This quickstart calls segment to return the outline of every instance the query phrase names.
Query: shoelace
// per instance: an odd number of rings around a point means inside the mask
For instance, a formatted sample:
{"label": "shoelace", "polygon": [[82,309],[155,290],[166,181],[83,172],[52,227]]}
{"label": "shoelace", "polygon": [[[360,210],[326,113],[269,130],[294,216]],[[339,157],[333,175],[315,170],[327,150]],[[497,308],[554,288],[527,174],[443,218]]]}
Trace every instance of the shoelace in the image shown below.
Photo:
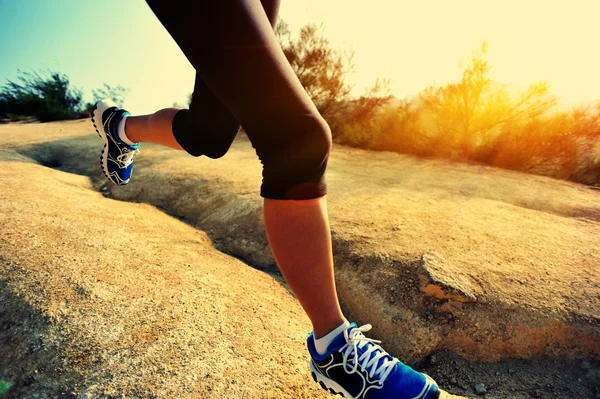
{"label": "shoelace", "polygon": [[[365,337],[362,333],[369,331],[372,327],[369,323],[360,327],[352,329],[349,334],[346,329],[344,332],[347,344],[338,350],[343,353],[343,366],[345,371],[350,374],[357,372],[359,365],[363,373],[366,369],[369,373],[370,379],[379,374],[379,384],[382,384],[391,372],[398,359],[392,357],[392,360],[384,359],[379,367],[377,366],[381,358],[391,356],[376,343],[382,343],[380,341]],[[362,349],[367,343],[371,343],[364,353],[358,358],[358,348]],[[353,368],[348,371],[349,359],[352,354],[354,354],[353,361]]]}
{"label": "shoelace", "polygon": [[120,166],[124,168],[125,167],[129,166],[133,161],[133,157],[137,154],[139,154],[139,150],[128,150],[126,148],[124,153],[116,157],[116,159],[120,164]]}

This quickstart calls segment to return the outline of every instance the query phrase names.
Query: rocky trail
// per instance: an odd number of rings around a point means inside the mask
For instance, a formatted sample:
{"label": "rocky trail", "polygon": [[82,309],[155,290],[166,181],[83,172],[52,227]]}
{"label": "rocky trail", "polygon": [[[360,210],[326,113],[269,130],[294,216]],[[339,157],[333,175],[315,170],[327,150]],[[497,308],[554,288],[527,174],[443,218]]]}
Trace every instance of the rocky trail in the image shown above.
{"label": "rocky trail", "polygon": [[[304,341],[311,325],[279,275],[267,245],[258,193],[260,166],[248,141],[242,135],[224,158],[214,161],[146,144],[136,162],[132,183],[124,187],[108,186],[97,163],[101,144],[88,121],[0,125],[0,379],[14,382],[9,398],[211,398],[328,398],[310,378]],[[352,149],[335,146],[328,174],[330,211],[338,285],[345,313],[357,322],[373,324],[373,338],[382,339],[391,353],[433,376],[449,392],[467,397],[508,398],[600,398],[600,193],[577,184],[491,168]]]}

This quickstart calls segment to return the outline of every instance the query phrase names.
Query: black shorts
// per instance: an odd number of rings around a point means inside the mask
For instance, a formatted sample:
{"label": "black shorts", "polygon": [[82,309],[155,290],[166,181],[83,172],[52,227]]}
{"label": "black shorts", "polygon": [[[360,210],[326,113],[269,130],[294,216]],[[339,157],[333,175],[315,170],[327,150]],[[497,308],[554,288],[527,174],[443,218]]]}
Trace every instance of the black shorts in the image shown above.
{"label": "black shorts", "polygon": [[184,150],[195,156],[205,155],[212,158],[218,158],[226,153],[242,125],[263,165],[262,197],[276,199],[307,199],[320,197],[326,194],[325,172],[331,146],[330,128],[321,116],[299,81],[278,43],[274,31],[280,0],[147,0],[149,6],[178,45],[196,70],[196,80],[190,108],[178,112],[173,122],[173,134]]}

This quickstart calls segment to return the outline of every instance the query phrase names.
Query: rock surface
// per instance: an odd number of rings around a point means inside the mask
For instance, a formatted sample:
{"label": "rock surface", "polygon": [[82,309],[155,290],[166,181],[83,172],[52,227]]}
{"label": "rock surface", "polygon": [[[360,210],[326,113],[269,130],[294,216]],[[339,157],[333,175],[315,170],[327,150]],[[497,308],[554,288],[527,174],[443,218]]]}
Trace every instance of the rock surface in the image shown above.
{"label": "rock surface", "polygon": [[[308,370],[308,355],[304,344],[311,325],[299,305],[280,278],[255,269],[215,249],[207,235],[148,204],[132,204],[107,198],[94,190],[89,178],[44,167],[21,155],[0,149],[0,377],[14,384],[3,398],[77,399],[122,398],[321,398],[332,397],[311,380]],[[461,398],[444,393],[444,398]]]}
{"label": "rock surface", "polygon": [[[542,356],[564,358],[600,355],[600,251],[596,243],[600,230],[600,193],[572,183],[484,167],[335,147],[328,174],[330,188],[329,203],[339,292],[346,313],[356,321],[373,323],[375,338],[383,339],[392,352],[409,362],[423,361],[433,350],[449,350],[470,359],[487,361]],[[264,235],[258,187],[260,183],[260,166],[247,140],[241,138],[223,159],[213,161],[146,144],[136,164],[132,183],[125,187],[108,186],[104,195],[126,201],[150,203],[205,231],[216,248],[267,271],[276,269]],[[46,166],[91,177],[91,183],[83,177],[67,175],[88,185],[82,191],[108,202],[88,189],[101,190],[106,184],[96,163],[101,145],[85,121],[52,124],[10,125],[0,127],[0,148],[12,151],[3,155],[21,168],[29,157]],[[119,232],[148,239],[150,232],[139,230],[139,220],[123,209]],[[34,196],[55,197],[32,191],[31,209],[39,208]],[[189,248],[182,232],[172,243]],[[244,388],[257,389],[253,376]],[[189,263],[198,268],[198,257]],[[295,340],[306,333],[306,319],[303,330]],[[66,210],[60,199],[52,200]],[[134,205],[143,209],[154,209],[144,205]],[[296,324],[305,316],[296,315]],[[71,181],[65,186],[76,187]]]}
{"label": "rock surface", "polygon": [[[422,159],[390,153],[377,153],[335,146],[328,174],[330,214],[339,291],[345,310],[355,320],[373,324],[376,337],[381,338],[410,361],[419,361],[435,349],[448,349],[475,360],[488,361],[537,356],[570,357],[588,354],[600,355],[600,227],[600,193],[578,184],[481,166]],[[209,235],[216,248],[260,268],[276,270],[264,233],[259,189],[262,168],[246,138],[241,137],[223,159],[193,158],[181,152],[146,144],[136,162],[132,183],[124,187],[109,186],[106,193],[119,200],[150,203],[184,219]],[[98,138],[88,134],[87,120],[53,125],[64,131],[41,130],[41,125],[15,125],[3,133],[6,145],[44,164],[93,177],[96,190],[106,185],[97,163],[100,144]],[[29,132],[26,140],[18,129]]]}
{"label": "rock surface", "polygon": [[105,198],[93,191],[88,178],[21,162],[8,162],[0,152],[0,222],[1,226],[0,269],[0,363],[10,369],[11,393],[15,399],[27,397],[34,392],[44,398],[152,397],[157,398],[222,398],[267,397],[271,398],[326,397],[312,380],[307,370],[308,357],[303,343],[311,327],[299,305],[278,280],[214,249],[206,235],[149,205],[131,204]]}

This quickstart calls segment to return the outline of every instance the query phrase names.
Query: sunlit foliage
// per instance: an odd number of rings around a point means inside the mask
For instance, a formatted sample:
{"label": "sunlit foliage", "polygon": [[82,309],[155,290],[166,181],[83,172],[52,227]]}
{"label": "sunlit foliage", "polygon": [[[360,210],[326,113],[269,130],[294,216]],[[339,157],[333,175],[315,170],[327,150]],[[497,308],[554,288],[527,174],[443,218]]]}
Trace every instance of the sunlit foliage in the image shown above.
{"label": "sunlit foliage", "polygon": [[46,71],[41,74],[37,72],[25,72],[19,71],[17,81],[7,80],[6,84],[0,89],[0,116],[6,116],[12,119],[17,119],[22,116],[33,116],[41,121],[50,121],[76,118],[81,108],[82,94],[81,90],[70,87],[70,82],[67,76],[56,72]]}
{"label": "sunlit foliage", "polygon": [[368,120],[367,116],[374,114],[375,110],[386,102],[389,97],[387,93],[387,83],[379,80],[372,89],[358,100],[351,98],[352,86],[347,83],[347,77],[354,71],[353,58],[353,51],[342,52],[332,49],[328,40],[323,34],[321,29],[311,24],[302,27],[298,36],[294,39],[285,21],[280,20],[275,30],[276,35],[287,59],[290,63],[304,88],[311,98],[320,113],[327,121],[335,138],[344,136],[345,129],[356,129]]}

